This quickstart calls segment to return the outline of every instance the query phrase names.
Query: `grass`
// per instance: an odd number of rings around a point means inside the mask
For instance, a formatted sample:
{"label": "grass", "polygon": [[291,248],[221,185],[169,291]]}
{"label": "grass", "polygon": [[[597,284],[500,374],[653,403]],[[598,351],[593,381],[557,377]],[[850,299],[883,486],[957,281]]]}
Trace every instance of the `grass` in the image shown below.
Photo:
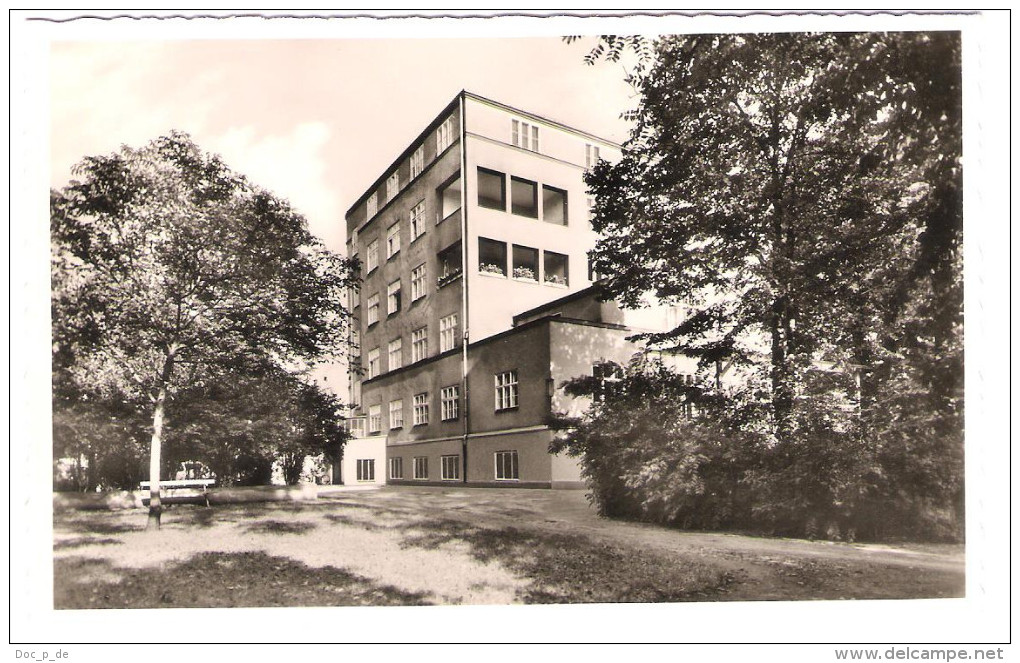
{"label": "grass", "polygon": [[345,495],[310,503],[268,503],[205,507],[180,505],[165,511],[160,532],[145,531],[145,511],[57,513],[54,524],[54,607],[63,608],[223,607],[551,603],[604,603],[782,599],[901,598],[963,595],[962,548],[927,551],[896,550],[870,551],[848,546],[680,532],[659,527],[601,520],[574,504],[579,497],[535,490],[510,500],[489,492],[394,491]]}

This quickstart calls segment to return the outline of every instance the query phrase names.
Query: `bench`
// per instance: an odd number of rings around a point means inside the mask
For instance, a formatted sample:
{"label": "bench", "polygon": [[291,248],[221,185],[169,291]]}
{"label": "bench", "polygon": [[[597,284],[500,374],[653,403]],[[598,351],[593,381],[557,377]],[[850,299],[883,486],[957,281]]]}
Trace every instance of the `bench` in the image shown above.
{"label": "bench", "polygon": [[[188,480],[172,480],[160,481],[161,502],[168,504],[189,502],[197,499],[203,501],[207,507],[209,506],[208,489],[216,484],[216,479],[190,479]],[[141,491],[150,491],[150,481],[144,481],[139,484]],[[149,497],[143,497],[142,501],[144,505],[148,504]]]}

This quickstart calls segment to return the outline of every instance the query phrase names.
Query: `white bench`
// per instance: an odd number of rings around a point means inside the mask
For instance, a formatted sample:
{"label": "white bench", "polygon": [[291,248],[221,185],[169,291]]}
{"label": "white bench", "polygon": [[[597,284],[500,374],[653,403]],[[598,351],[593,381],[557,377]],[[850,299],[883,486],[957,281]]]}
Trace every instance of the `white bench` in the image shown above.
{"label": "white bench", "polygon": [[[169,504],[178,501],[184,501],[188,498],[202,498],[208,508],[209,505],[208,489],[216,484],[216,479],[192,479],[188,480],[172,480],[160,481],[161,500]],[[150,481],[144,481],[139,484],[141,491],[150,491]],[[147,504],[148,497],[143,497],[143,504]]]}

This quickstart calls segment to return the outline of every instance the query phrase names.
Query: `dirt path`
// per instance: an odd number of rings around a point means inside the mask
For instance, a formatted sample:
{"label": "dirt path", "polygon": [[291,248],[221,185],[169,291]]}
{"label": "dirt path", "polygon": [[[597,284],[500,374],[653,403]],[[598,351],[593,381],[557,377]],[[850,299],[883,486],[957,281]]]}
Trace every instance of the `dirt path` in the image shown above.
{"label": "dirt path", "polygon": [[926,598],[963,596],[965,592],[963,545],[921,545],[901,546],[839,543],[698,532],[682,532],[652,525],[599,518],[581,491],[508,490],[420,487],[386,487],[377,491],[337,493],[319,498],[373,509],[422,514],[464,522],[481,528],[516,528],[521,530],[583,535],[595,542],[657,551],[680,564],[692,558],[725,571],[734,580],[714,597],[723,600],[787,600],[829,598]]}

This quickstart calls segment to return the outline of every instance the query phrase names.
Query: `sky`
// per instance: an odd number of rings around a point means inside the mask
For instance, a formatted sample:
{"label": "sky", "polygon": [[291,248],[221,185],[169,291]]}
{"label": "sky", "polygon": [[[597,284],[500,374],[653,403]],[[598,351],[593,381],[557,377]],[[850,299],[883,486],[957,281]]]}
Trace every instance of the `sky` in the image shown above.
{"label": "sky", "polygon": [[51,186],[59,189],[71,179],[71,167],[87,155],[111,153],[122,144],[139,146],[174,129],[187,132],[205,150],[220,154],[232,169],[287,200],[308,219],[310,228],[334,251],[344,249],[343,213],[462,88],[621,143],[628,133],[619,113],[635,105],[634,91],[624,82],[625,68],[619,63],[584,64],[583,57],[594,43],[593,37],[568,44],[557,37],[480,39],[462,38],[293,40],[55,41],[50,52]]}

